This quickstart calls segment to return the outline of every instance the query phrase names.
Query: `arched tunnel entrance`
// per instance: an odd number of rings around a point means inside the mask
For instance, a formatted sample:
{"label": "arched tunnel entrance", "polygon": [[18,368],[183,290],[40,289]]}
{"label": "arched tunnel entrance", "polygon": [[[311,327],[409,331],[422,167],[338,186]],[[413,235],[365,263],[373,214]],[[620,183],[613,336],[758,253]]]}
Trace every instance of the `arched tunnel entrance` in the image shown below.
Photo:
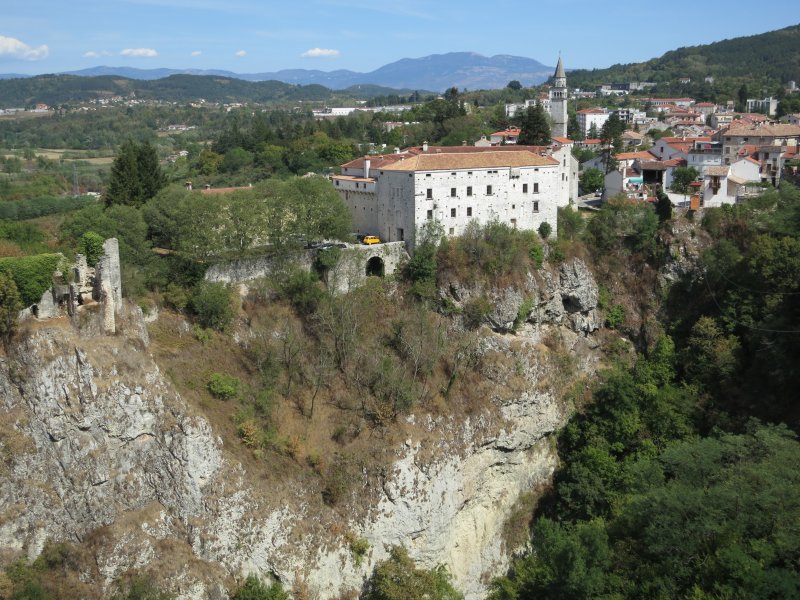
{"label": "arched tunnel entrance", "polygon": [[373,276],[384,277],[385,271],[385,267],[383,259],[377,256],[373,256],[367,261],[366,266],[366,276]]}

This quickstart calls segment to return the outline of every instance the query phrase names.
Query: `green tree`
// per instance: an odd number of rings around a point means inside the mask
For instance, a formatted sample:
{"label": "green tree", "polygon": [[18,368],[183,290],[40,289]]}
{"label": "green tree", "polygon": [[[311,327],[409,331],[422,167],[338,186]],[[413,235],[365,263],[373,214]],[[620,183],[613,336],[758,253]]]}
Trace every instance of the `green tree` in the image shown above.
{"label": "green tree", "polygon": [[518,144],[525,145],[543,146],[551,144],[551,132],[548,118],[544,111],[543,107],[538,103],[533,106],[528,107],[523,116],[520,122],[520,127],[521,131],[518,140]]}
{"label": "green tree", "polygon": [[120,205],[140,206],[145,202],[156,195],[159,190],[166,185],[166,178],[161,169],[155,149],[147,142],[139,144],[129,140],[122,145],[112,166],[109,184],[104,196],[105,206]]}
{"label": "green tree", "polygon": [[671,189],[675,192],[683,194],[688,194],[690,190],[690,184],[698,179],[699,173],[694,167],[679,167],[675,169],[671,185]]}
{"label": "green tree", "polygon": [[604,147],[605,163],[605,172],[608,173],[615,169],[617,165],[614,155],[618,154],[623,148],[622,135],[625,130],[625,124],[620,120],[617,112],[613,112],[603,125],[600,134],[600,139]]}
{"label": "green tree", "polygon": [[0,271],[0,338],[2,338],[4,345],[6,349],[17,327],[17,319],[19,311],[23,308],[22,301],[18,290],[13,278],[7,273]]}
{"label": "green tree", "polygon": [[221,283],[204,282],[198,285],[190,301],[190,305],[201,324],[205,327],[221,330],[226,329],[234,317],[232,293],[229,287]]}
{"label": "green tree", "polygon": [[604,186],[605,180],[603,172],[599,169],[595,168],[588,168],[581,173],[579,177],[581,191],[585,194],[591,193],[598,189],[602,189]]}
{"label": "green tree", "polygon": [[522,89],[522,84],[517,80],[510,80],[506,87],[512,90],[513,90],[517,91]]}
{"label": "green tree", "polygon": [[659,188],[657,191],[657,200],[655,208],[661,224],[672,218],[672,204],[668,196]]}

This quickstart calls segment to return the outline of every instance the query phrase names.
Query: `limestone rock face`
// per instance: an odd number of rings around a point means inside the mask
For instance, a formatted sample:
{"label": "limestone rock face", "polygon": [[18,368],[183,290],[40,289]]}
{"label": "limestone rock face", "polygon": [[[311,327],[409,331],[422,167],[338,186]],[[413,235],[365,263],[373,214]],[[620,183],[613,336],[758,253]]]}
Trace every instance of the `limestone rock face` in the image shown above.
{"label": "limestone rock face", "polygon": [[529,273],[523,285],[502,287],[492,287],[480,284],[467,285],[457,282],[450,282],[448,286],[440,290],[440,294],[451,299],[455,305],[461,308],[478,298],[485,298],[492,307],[485,318],[486,324],[496,331],[503,332],[514,331],[526,322],[542,325],[568,325],[574,332],[590,333],[600,328],[601,320],[597,313],[598,287],[593,276],[583,261],[578,258],[561,265],[556,273],[543,269],[534,274]]}
{"label": "limestone rock face", "polygon": [[[278,578],[288,587],[301,580],[322,600],[361,588],[377,562],[387,557],[391,544],[403,544],[423,568],[445,563],[469,600],[484,597],[486,581],[506,570],[512,550],[503,532],[519,496],[549,482],[556,458],[547,436],[563,424],[567,416],[543,342],[544,336],[561,336],[563,349],[580,357],[579,370],[591,373],[597,360],[588,327],[576,326],[572,317],[593,312],[591,283],[579,266],[567,270],[563,280],[531,281],[529,289],[507,294],[506,322],[529,293],[539,302],[515,337],[485,330],[483,352],[515,357],[518,392],[486,398],[492,409],[465,417],[408,416],[430,434],[423,440],[411,438],[395,449],[396,459],[378,483],[366,481],[359,493],[367,499],[368,509],[350,516],[322,515],[308,503],[309,489],[294,484],[280,495],[251,483],[243,467],[231,459],[205,419],[192,413],[149,355],[141,310],[124,305],[115,336],[76,330],[65,316],[31,329],[0,366],[0,447],[6,460],[0,464],[0,548],[36,557],[47,541],[90,542],[96,566],[84,576],[107,590],[126,570],[158,567],[164,583],[178,598],[224,598],[234,581],[251,572]],[[328,525],[333,518],[345,518],[344,528],[369,541],[368,554],[357,564],[341,534],[333,534]],[[563,302],[565,289],[575,301]]]}

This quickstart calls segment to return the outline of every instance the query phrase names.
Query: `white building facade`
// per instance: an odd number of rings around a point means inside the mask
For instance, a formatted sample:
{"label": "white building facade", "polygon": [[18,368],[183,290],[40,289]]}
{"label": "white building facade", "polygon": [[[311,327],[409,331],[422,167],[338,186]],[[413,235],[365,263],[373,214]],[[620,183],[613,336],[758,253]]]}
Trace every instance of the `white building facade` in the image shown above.
{"label": "white building facade", "polygon": [[535,230],[546,221],[556,235],[557,208],[569,204],[574,185],[571,175],[575,168],[568,148],[560,147],[546,152],[547,148],[518,147],[503,151],[496,148],[452,147],[428,148],[424,145],[422,151],[418,149],[384,157],[363,157],[342,166],[342,175],[332,176],[332,183],[352,212],[354,227],[358,233],[376,234],[384,241],[404,241],[413,252],[417,236],[426,223],[436,221],[442,226],[446,235],[455,236],[462,235],[469,222],[476,221],[481,224],[498,221],[518,229]]}

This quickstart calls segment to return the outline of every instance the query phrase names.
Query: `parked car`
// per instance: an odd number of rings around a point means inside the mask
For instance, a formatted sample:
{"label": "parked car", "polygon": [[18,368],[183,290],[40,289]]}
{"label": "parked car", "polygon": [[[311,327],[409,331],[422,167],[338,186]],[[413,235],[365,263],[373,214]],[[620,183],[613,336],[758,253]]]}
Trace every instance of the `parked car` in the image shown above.
{"label": "parked car", "polygon": [[378,244],[382,243],[378,236],[370,235],[365,235],[361,241],[361,243],[367,245]]}

